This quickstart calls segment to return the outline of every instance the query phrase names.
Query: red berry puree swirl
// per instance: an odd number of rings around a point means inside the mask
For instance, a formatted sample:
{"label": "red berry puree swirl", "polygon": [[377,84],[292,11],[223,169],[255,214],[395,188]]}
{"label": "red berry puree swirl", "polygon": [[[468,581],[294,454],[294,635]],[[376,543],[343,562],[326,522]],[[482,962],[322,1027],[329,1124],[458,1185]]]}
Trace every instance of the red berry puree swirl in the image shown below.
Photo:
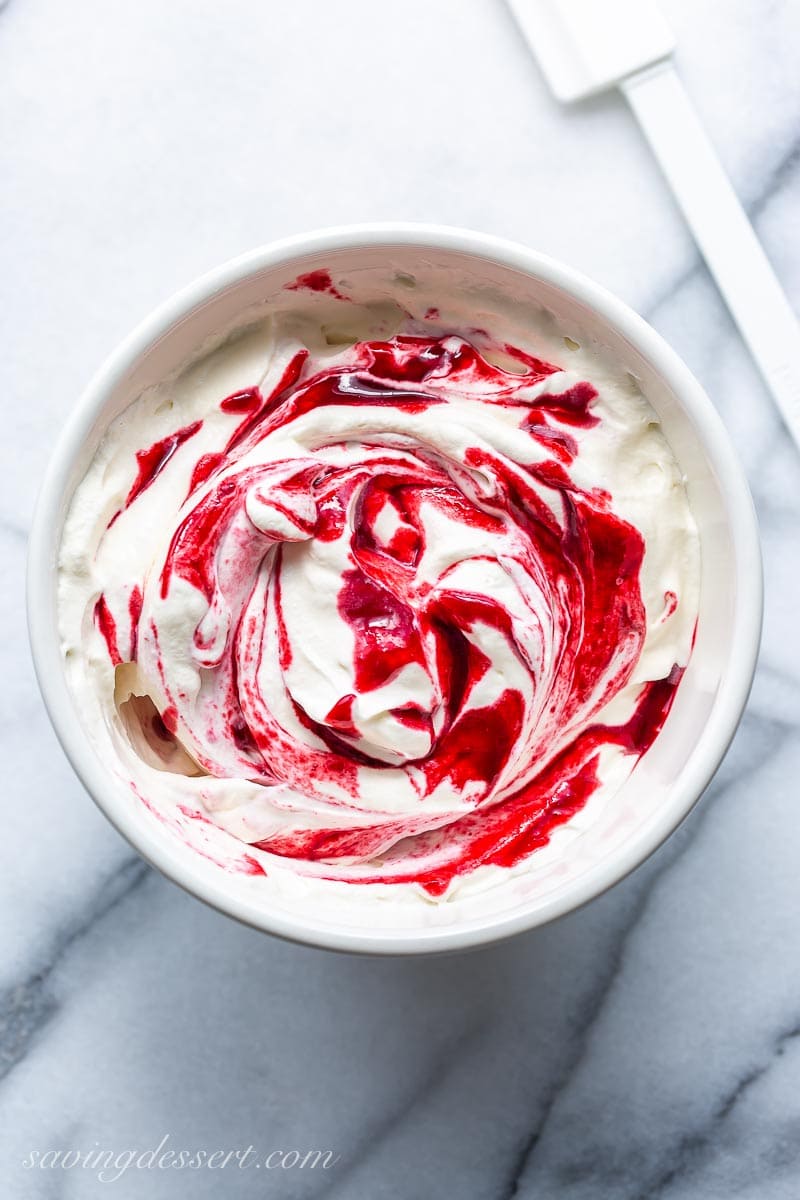
{"label": "red berry puree swirl", "polygon": [[[119,710],[146,748],[147,770],[192,791],[176,793],[175,812],[217,826],[246,846],[243,871],[270,873],[270,863],[353,885],[416,884],[433,898],[479,867],[514,868],[584,807],[601,784],[603,757],[611,751],[633,762],[649,748],[669,712],[686,661],[663,659],[658,679],[636,673],[649,630],[641,583],[646,540],[615,504],[613,477],[584,464],[581,447],[605,419],[595,386],[550,362],[505,344],[493,355],[479,338],[411,333],[357,343],[321,356],[294,344],[258,383],[216,398],[212,413],[187,419],[137,451],[102,536],[109,538],[147,504],[148,561],[94,595],[90,621],[111,667],[130,674],[135,711]],[[671,620],[683,597],[664,587],[662,623]],[[154,494],[166,481],[178,499],[158,510]]]}

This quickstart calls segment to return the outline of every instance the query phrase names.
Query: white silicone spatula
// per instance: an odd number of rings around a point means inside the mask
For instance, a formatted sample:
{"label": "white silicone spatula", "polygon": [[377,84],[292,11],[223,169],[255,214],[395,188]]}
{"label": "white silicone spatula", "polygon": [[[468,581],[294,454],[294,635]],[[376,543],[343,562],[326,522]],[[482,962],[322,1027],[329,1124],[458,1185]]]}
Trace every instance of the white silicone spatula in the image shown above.
{"label": "white silicone spatula", "polygon": [[621,88],[646,135],[722,294],[780,410],[789,431],[800,448],[800,326],[670,61],[675,40],[653,0],[509,0],[510,7],[554,94],[565,103],[614,86]]}

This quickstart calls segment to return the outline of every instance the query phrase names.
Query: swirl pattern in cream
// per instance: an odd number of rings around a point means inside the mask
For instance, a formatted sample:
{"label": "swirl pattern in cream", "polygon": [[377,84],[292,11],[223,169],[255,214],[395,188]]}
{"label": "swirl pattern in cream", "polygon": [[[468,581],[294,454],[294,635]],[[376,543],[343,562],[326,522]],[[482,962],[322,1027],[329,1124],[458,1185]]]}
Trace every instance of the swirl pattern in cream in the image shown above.
{"label": "swirl pattern in cream", "polygon": [[[92,613],[112,665],[134,680],[127,691],[151,703],[146,742],[151,762],[188,779],[207,818],[256,850],[339,880],[420,883],[433,895],[479,865],[512,865],[527,856],[583,805],[597,786],[600,752],[610,746],[634,758],[646,750],[666,716],[684,664],[676,657],[657,678],[633,679],[648,635],[648,617],[639,582],[646,544],[640,531],[617,512],[608,481],[581,462],[581,439],[602,420],[595,386],[512,346],[488,357],[460,335],[412,333],[357,343],[321,361],[291,340],[275,355],[267,379],[217,400],[224,423],[206,431],[200,418],[137,450],[134,480],[108,521],[108,534],[179,464],[188,484],[177,505],[147,527],[146,568],[100,593]],[[635,700],[623,721],[610,722],[603,711],[634,682]],[[669,621],[682,598],[666,590],[661,621]]]}

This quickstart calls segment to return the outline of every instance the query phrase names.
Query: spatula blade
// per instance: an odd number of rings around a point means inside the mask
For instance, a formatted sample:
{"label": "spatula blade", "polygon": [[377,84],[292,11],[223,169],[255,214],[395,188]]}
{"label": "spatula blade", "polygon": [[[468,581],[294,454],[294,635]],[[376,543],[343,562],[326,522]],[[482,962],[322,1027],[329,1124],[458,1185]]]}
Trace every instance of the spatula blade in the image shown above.
{"label": "spatula blade", "polygon": [[564,103],[577,100],[615,85],[624,77],[671,54],[676,46],[673,35],[653,0],[508,0],[511,9],[555,96]]}

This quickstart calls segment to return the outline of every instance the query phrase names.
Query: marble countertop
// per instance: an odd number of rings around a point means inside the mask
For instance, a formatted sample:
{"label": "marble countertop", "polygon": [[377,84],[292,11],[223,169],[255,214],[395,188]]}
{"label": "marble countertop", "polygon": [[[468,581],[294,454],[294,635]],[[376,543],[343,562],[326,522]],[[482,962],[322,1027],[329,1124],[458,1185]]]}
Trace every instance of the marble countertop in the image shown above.
{"label": "marble countertop", "polygon": [[[4,555],[2,753],[5,766],[0,983],[0,1195],[17,1198],[234,1196],[612,1200],[776,1200],[800,1197],[800,740],[800,642],[796,635],[800,464],[623,101],[610,95],[565,112],[549,96],[501,0],[408,0],[400,9],[366,0],[226,3],[11,0],[0,12],[3,314],[0,544]],[[695,813],[655,858],[605,897],[556,924],[485,951],[431,960],[363,960],[296,947],[258,935],[205,908],[145,866],[90,803],[61,754],[40,702],[27,651],[22,582],[27,527],[38,483],[61,422],[98,361],[154,303],[208,267],[263,240],[336,222],[398,218],[440,221],[506,235],[568,260],[622,295],[672,342],[711,392],[745,465],[762,522],[767,591],[764,649],[749,708],[726,761]],[[790,296],[800,309],[800,6],[787,0],[663,0],[679,38],[678,66]],[[126,1169],[112,1185],[91,1169],[30,1166],[32,1151],[150,1150],[167,1136],[173,1149],[333,1150],[339,1159],[327,1168]]]}

